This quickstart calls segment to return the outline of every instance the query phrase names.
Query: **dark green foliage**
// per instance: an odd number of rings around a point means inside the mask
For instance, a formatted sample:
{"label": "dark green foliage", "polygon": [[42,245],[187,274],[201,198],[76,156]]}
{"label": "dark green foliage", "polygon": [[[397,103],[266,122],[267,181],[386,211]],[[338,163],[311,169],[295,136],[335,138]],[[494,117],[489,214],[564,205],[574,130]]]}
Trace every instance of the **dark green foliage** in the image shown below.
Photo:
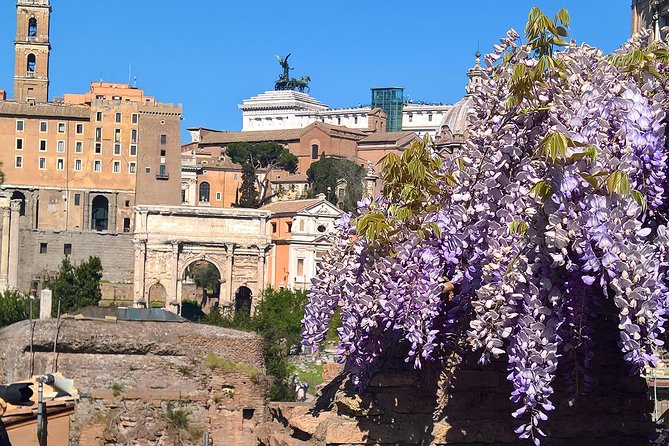
{"label": "dark green foliage", "polygon": [[[281,169],[291,173],[296,171],[298,164],[298,158],[287,150],[283,145],[273,142],[266,142],[254,143],[240,142],[229,144],[226,149],[226,154],[233,162],[241,165],[243,169],[243,184],[240,190],[241,196],[237,204],[241,207],[258,207],[268,202],[272,196],[268,196],[269,172],[275,168]],[[259,169],[264,169],[264,179],[260,181],[257,175]],[[257,196],[253,195],[255,189]]]}
{"label": "dark green foliage", "polygon": [[220,287],[220,274],[217,268],[212,264],[207,262],[203,262],[193,267],[193,280],[198,287],[208,290],[211,290],[212,295],[218,295]]}
{"label": "dark green foliage", "polygon": [[181,316],[191,321],[197,322],[203,320],[206,316],[202,310],[200,305],[196,302],[191,300],[183,300],[181,304]]}
{"label": "dark green foliage", "polygon": [[270,399],[274,401],[291,401],[295,399],[295,394],[290,382],[288,365],[286,359],[292,346],[299,345],[302,328],[301,324],[308,295],[302,291],[280,290],[266,289],[263,294],[263,300],[256,305],[254,316],[248,316],[248,311],[241,310],[231,317],[212,311],[205,319],[205,323],[230,328],[248,331],[255,331],[263,337],[263,351],[267,373],[272,379],[270,390]]}
{"label": "dark green foliage", "polygon": [[256,208],[260,207],[260,201],[258,192],[256,186],[256,182],[257,182],[255,170],[249,163],[242,164],[242,183],[239,189],[240,195],[237,203],[239,207],[246,208]]}
{"label": "dark green foliage", "polygon": [[100,282],[102,275],[102,266],[99,257],[89,257],[89,259],[76,266],[73,265],[68,258],[63,259],[59,272],[57,277],[47,283],[47,287],[53,291],[53,295],[54,303],[52,313],[55,317],[58,307],[58,303],[60,300],[60,306],[61,314],[75,311],[84,307],[97,305],[101,299]]}
{"label": "dark green foliage", "polygon": [[[321,193],[325,194],[328,201],[338,206],[345,211],[352,211],[356,209],[356,202],[362,198],[363,192],[363,183],[365,175],[365,170],[360,166],[348,159],[322,156],[320,159],[312,164],[307,171],[307,175],[310,186],[309,195],[311,197]],[[346,191],[341,200],[337,196],[337,182],[343,179],[347,182]]]}
{"label": "dark green foliage", "polygon": [[[0,294],[0,328],[29,318],[29,312],[30,304],[29,297],[16,291],[7,290]],[[33,318],[39,318],[39,300],[35,299],[33,303]]]}

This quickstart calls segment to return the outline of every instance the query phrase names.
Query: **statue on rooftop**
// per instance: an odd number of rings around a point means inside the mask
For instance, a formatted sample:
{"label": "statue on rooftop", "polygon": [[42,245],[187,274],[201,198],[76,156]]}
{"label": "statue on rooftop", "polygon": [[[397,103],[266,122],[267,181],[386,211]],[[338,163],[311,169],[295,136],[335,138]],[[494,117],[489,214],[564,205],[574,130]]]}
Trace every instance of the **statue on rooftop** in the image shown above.
{"label": "statue on rooftop", "polygon": [[288,62],[291,52],[283,58],[277,55],[276,57],[283,70],[283,72],[275,83],[275,90],[295,90],[301,92],[309,92],[309,85],[310,80],[309,76],[303,76],[299,78],[290,78],[290,70],[292,70]]}

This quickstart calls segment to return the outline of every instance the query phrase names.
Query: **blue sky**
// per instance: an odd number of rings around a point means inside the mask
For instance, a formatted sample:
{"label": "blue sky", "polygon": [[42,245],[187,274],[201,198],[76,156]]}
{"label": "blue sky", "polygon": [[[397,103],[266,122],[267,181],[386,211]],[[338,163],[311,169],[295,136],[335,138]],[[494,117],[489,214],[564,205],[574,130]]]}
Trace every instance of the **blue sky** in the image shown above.
{"label": "blue sky", "polygon": [[[332,107],[345,107],[370,103],[370,87],[396,85],[405,86],[405,95],[413,100],[453,103],[463,96],[467,69],[472,65],[477,45],[484,54],[512,26],[521,33],[530,8],[535,4],[551,15],[563,6],[571,13],[571,35],[579,42],[586,42],[610,53],[630,35],[631,0],[414,0],[343,0],[333,1],[203,0],[191,3],[172,0],[52,0],[51,97],[87,91],[90,81],[128,82],[129,63],[138,86],[162,102],[182,103],[184,107],[183,127],[201,126],[231,130],[241,129],[241,113],[236,106],[244,99],[272,88],[281,69],[274,56],[291,53],[292,76],[311,76],[311,95]],[[1,0],[0,5],[0,88],[12,90],[15,22],[15,0]]]}

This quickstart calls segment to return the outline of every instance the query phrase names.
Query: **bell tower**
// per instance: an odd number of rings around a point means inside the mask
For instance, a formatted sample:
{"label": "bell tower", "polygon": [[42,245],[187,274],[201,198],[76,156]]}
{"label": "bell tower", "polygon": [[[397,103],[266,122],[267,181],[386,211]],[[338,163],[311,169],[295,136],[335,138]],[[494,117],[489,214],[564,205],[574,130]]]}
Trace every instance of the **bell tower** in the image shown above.
{"label": "bell tower", "polygon": [[51,5],[49,0],[17,0],[17,15],[15,49],[14,100],[22,102],[33,99],[38,102],[48,102],[49,75],[49,54],[51,48],[49,38]]}

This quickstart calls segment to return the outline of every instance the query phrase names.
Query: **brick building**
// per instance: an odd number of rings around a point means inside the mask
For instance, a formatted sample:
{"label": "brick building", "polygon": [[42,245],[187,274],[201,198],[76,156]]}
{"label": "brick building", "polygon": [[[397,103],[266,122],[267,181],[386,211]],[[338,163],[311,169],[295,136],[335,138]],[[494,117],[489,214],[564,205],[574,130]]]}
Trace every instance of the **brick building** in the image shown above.
{"label": "brick building", "polygon": [[180,134],[181,106],[160,103],[139,89],[123,84],[93,82],[89,92],[49,100],[50,0],[18,0],[16,14],[14,97],[10,100],[3,91],[0,98],[0,160],[5,177],[2,189],[20,204],[20,261],[18,283],[7,283],[10,288],[28,289],[57,269],[64,255],[70,255],[75,262],[94,254],[101,257],[107,280],[128,283],[131,291],[133,258],[131,236],[133,229],[133,205],[172,205],[180,203]]}

